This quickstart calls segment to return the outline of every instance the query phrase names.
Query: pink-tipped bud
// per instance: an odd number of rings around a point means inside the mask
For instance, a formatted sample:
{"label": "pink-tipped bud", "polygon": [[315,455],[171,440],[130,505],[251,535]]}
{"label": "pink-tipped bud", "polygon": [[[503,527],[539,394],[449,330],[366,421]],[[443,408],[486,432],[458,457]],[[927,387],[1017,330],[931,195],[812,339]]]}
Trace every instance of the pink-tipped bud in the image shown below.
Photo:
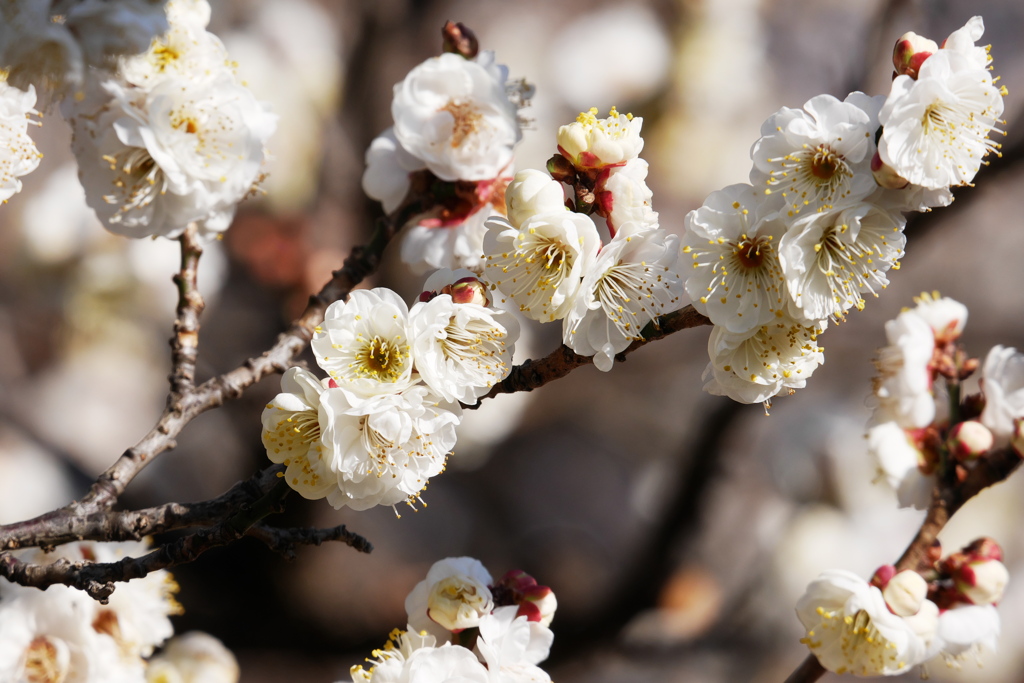
{"label": "pink-tipped bud", "polygon": [[490,588],[493,595],[496,606],[511,605],[519,605],[517,616],[526,616],[528,621],[537,622],[544,626],[549,626],[557,608],[557,601],[553,592],[549,587],[539,585],[533,577],[520,570],[510,570]]}
{"label": "pink-tipped bud", "polygon": [[462,23],[458,23],[448,20],[442,28],[442,51],[458,54],[467,59],[472,59],[476,57],[479,51],[479,43],[474,33]]}
{"label": "pink-tipped bud", "polygon": [[902,617],[909,617],[918,614],[928,594],[928,583],[920,574],[911,570],[905,570],[894,575],[882,590],[883,597],[891,612]]}
{"label": "pink-tipped bud", "polygon": [[881,158],[877,150],[871,160],[871,168],[875,181],[880,187],[897,190],[902,189],[908,186],[910,182],[897,174],[894,169],[884,163]]}
{"label": "pink-tipped bud", "polygon": [[1018,456],[1024,458],[1024,420],[1016,419],[1014,422],[1014,429],[1011,436],[1011,444]]}
{"label": "pink-tipped bud", "polygon": [[486,285],[478,279],[474,277],[467,277],[461,279],[450,285],[450,288],[445,288],[452,298],[453,302],[459,304],[466,304],[471,303],[483,306],[490,306],[491,300]]}
{"label": "pink-tipped bud", "polygon": [[883,565],[876,570],[869,583],[874,586],[880,589],[884,589],[891,579],[896,575],[897,571],[894,565]]}
{"label": "pink-tipped bud", "polygon": [[968,420],[955,425],[951,430],[947,441],[947,445],[951,454],[962,462],[972,461],[988,452],[993,446],[994,438],[990,430],[981,423],[975,420]]}
{"label": "pink-tipped bud", "polygon": [[985,605],[997,602],[1001,599],[1009,579],[1008,571],[1001,561],[993,559],[970,562],[959,569],[954,577],[957,590],[968,601],[976,605]]}
{"label": "pink-tipped bud", "polygon": [[918,35],[913,32],[907,32],[895,44],[893,54],[893,65],[898,75],[907,75],[916,80],[919,70],[926,59],[939,49],[938,45],[933,41]]}

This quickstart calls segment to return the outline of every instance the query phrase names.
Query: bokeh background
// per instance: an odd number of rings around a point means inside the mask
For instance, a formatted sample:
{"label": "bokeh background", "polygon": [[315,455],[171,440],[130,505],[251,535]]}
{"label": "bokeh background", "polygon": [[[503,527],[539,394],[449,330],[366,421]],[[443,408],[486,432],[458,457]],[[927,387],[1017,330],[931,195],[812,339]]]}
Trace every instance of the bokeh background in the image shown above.
{"label": "bokeh background", "polygon": [[[204,254],[199,283],[206,298],[199,366],[201,378],[229,369],[266,348],[353,246],[365,240],[379,208],[360,192],[363,150],[389,124],[392,85],[440,47],[439,29],[449,17],[477,30],[481,44],[537,89],[516,166],[541,168],[554,149],[555,130],[592,105],[643,115],[649,178],[664,228],[681,234],[684,216],[716,188],[746,180],[760,123],[781,106],[797,107],[817,93],[888,92],[891,45],[907,29],[940,40],[974,14],[983,14],[996,72],[1007,87],[1005,154],[978,175],[976,188],[960,188],[954,206],[912,219],[906,256],[887,291],[821,337],[827,360],[803,391],[776,401],[770,412],[701,393],[708,328],[688,330],[644,348],[606,375],[589,366],[532,394],[499,397],[468,414],[447,473],[431,482],[422,511],[340,511],[294,498],[281,524],[349,525],[376,545],[368,557],[341,545],[305,549],[290,563],[251,541],[216,550],[175,571],[186,611],[175,627],[210,631],[237,652],[245,683],[338,681],[404,621],[403,598],[436,559],[458,555],[478,556],[495,576],[520,567],[555,589],[560,603],[548,671],[558,683],[709,683],[782,681],[806,654],[792,606],[808,582],[826,567],[870,573],[898,556],[917,528],[922,513],[897,509],[893,494],[876,484],[863,437],[874,350],[884,343],[883,325],[922,290],[938,290],[971,308],[965,343],[979,357],[996,343],[1024,347],[1024,123],[1021,115],[1024,86],[1024,5],[1018,0],[932,1],[764,0],[522,0],[513,3],[488,0],[214,0],[213,22],[251,88],[280,114],[266,196],[243,203],[233,228]],[[103,232],[86,207],[69,151],[70,132],[55,113],[32,133],[47,158],[0,214],[0,522],[14,521],[64,504],[152,426],[166,395],[177,250],[172,242],[122,239]],[[202,415],[128,490],[127,506],[211,498],[268,463],[260,443],[260,412],[279,384],[273,376],[224,409]],[[1019,474],[965,507],[942,535],[948,552],[982,534],[1002,542],[1013,577],[1001,610],[1004,631],[999,651],[958,672],[933,664],[933,681],[1024,681],[1024,475]],[[412,299],[421,284],[391,254],[368,286],[389,286]],[[559,325],[527,327],[516,358],[542,356],[559,344]]]}

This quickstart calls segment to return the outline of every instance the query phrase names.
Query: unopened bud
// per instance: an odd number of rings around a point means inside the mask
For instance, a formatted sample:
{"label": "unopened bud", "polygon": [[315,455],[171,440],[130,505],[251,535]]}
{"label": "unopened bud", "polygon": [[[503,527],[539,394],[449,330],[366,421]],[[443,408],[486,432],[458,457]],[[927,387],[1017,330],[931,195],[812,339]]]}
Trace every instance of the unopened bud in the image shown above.
{"label": "unopened bud", "polygon": [[892,613],[902,617],[909,617],[918,613],[928,594],[928,583],[921,575],[912,570],[905,570],[894,575],[882,591],[885,601]]}
{"label": "unopened bud", "polygon": [[898,175],[894,169],[887,165],[882,161],[877,150],[871,160],[871,169],[875,180],[878,185],[883,188],[896,190],[906,188],[910,182]]}
{"label": "unopened bud", "polygon": [[481,617],[491,612],[494,606],[489,589],[469,576],[457,574],[443,579],[434,585],[430,591],[427,601],[427,615],[433,621],[448,630],[457,633],[465,629],[478,626]]}
{"label": "unopened bud", "polygon": [[471,303],[483,306],[490,306],[491,302],[486,285],[478,279],[474,277],[468,277],[459,280],[446,289],[452,298],[453,302],[459,304],[467,304]]}
{"label": "unopened bud", "polygon": [[566,158],[561,154],[555,154],[547,162],[546,169],[553,179],[566,184],[574,184],[576,177],[576,171],[570,160]]}
{"label": "unopened bud", "polygon": [[992,559],[978,562],[971,562],[961,568],[955,576],[957,590],[974,605],[985,605],[997,602],[1002,598],[1009,576],[1007,569],[999,560]]}
{"label": "unopened bud", "polygon": [[520,606],[516,616],[526,616],[528,621],[537,622],[544,626],[549,626],[557,608],[557,601],[553,592],[549,587],[539,585],[533,577],[520,570],[511,570],[495,583],[491,588],[497,606],[514,604]]}
{"label": "unopened bud", "polygon": [[506,189],[505,198],[508,221],[517,228],[534,215],[552,213],[564,211],[565,194],[562,183],[555,180],[545,172],[533,169],[528,169],[516,173],[513,179]]}
{"label": "unopened bud", "polygon": [[876,570],[869,583],[874,586],[880,589],[884,589],[891,579],[896,575],[897,571],[894,565],[883,565]]}
{"label": "unopened bud", "polygon": [[1003,552],[1000,544],[990,537],[982,537],[973,541],[962,549],[962,553],[967,557],[969,561],[990,560],[997,560],[1001,561],[1003,558]]}
{"label": "unopened bud", "polygon": [[443,51],[458,54],[468,59],[472,59],[476,57],[479,51],[479,45],[478,40],[473,32],[461,23],[447,21],[442,29]]}
{"label": "unopened bud", "polygon": [[990,430],[981,423],[975,420],[968,420],[957,424],[950,431],[947,443],[950,453],[961,462],[968,462],[974,460],[988,452],[993,446],[994,438]]}
{"label": "unopened bud", "polygon": [[907,75],[916,80],[921,66],[928,57],[938,51],[939,47],[934,41],[920,36],[913,32],[907,32],[896,42],[893,53],[893,65],[898,75]]}

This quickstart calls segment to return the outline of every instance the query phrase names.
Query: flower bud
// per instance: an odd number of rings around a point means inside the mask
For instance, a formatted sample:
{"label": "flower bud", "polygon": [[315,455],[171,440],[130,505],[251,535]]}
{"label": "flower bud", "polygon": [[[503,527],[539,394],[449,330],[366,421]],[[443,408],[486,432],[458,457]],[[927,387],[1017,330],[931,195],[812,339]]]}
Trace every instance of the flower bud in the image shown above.
{"label": "flower bud", "polygon": [[554,154],[548,161],[546,165],[547,170],[554,180],[571,185],[576,181],[576,172],[574,167],[568,159],[560,154]]}
{"label": "flower bud", "polygon": [[469,628],[478,626],[481,617],[491,612],[493,608],[492,596],[488,587],[465,575],[457,574],[443,579],[435,584],[430,590],[427,601],[427,614],[430,619],[444,628],[456,633]]}
{"label": "flower bud", "polygon": [[883,590],[889,582],[897,573],[897,571],[894,565],[883,565],[876,570],[869,583],[873,586]]}
{"label": "flower bud", "polygon": [[916,80],[920,67],[926,59],[940,48],[934,41],[918,35],[913,32],[906,32],[895,44],[893,54],[893,64],[898,75],[907,75]]}
{"label": "flower bud", "polygon": [[967,600],[976,605],[987,605],[998,601],[1002,598],[1009,576],[1007,569],[999,560],[992,559],[978,562],[972,562],[960,568],[955,576],[957,589]]}
{"label": "flower bud", "polygon": [[557,608],[557,601],[553,592],[549,587],[539,585],[533,577],[520,570],[511,570],[491,587],[495,597],[496,606],[511,605],[519,605],[517,616],[526,616],[529,621],[537,622],[544,626],[549,626]]}
{"label": "flower bud", "polygon": [[882,591],[883,597],[892,613],[902,617],[909,617],[918,613],[928,594],[928,583],[917,571],[905,570],[894,575],[888,582]]}
{"label": "flower bud", "polygon": [[479,43],[474,33],[463,24],[448,20],[442,28],[443,52],[459,54],[467,59],[472,59],[476,57],[479,51]]}
{"label": "flower bud", "polygon": [[450,286],[445,288],[452,298],[453,302],[459,304],[464,304],[471,303],[483,306],[490,306],[491,302],[487,287],[485,284],[475,277],[468,277],[459,280]]}
{"label": "flower bud", "polygon": [[507,188],[505,194],[508,221],[517,228],[529,218],[535,215],[565,211],[565,196],[562,184],[550,177],[547,173],[534,169],[527,169],[517,173]]}
{"label": "flower bud", "polygon": [[643,119],[621,114],[612,106],[607,118],[597,119],[598,110],[594,108],[580,114],[575,122],[560,127],[557,138],[559,152],[571,162],[577,170],[597,169],[613,165],[621,165],[638,156],[643,147],[644,142],[640,134]]}
{"label": "flower bud", "polygon": [[884,163],[881,158],[877,150],[871,160],[871,169],[875,180],[878,185],[883,188],[896,190],[905,188],[909,185],[908,181],[897,174],[894,169]]}
{"label": "flower bud", "polygon": [[962,462],[972,461],[988,452],[993,446],[994,438],[990,430],[981,423],[975,420],[968,420],[957,424],[950,430],[947,445],[951,454]]}

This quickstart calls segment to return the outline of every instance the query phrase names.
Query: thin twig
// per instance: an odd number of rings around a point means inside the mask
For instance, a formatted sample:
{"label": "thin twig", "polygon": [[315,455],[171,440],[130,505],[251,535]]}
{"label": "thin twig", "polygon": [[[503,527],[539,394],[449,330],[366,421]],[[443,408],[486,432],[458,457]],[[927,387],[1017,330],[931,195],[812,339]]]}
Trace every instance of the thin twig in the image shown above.
{"label": "thin twig", "polygon": [[326,542],[340,541],[360,552],[369,553],[373,550],[372,544],[361,535],[348,531],[345,525],[322,529],[310,528],[276,528],[258,524],[248,529],[246,535],[261,541],[273,551],[283,555],[290,559],[294,559],[296,547],[303,545],[314,545],[318,546]]}
{"label": "thin twig", "polygon": [[185,396],[194,386],[198,351],[199,319],[205,305],[197,285],[198,263],[203,251],[198,239],[198,226],[191,222],[179,239],[181,246],[181,262],[180,271],[172,278],[178,289],[178,299],[174,329],[174,335],[170,342],[172,350],[172,371],[170,377],[171,393],[168,400],[173,410],[175,401]]}

